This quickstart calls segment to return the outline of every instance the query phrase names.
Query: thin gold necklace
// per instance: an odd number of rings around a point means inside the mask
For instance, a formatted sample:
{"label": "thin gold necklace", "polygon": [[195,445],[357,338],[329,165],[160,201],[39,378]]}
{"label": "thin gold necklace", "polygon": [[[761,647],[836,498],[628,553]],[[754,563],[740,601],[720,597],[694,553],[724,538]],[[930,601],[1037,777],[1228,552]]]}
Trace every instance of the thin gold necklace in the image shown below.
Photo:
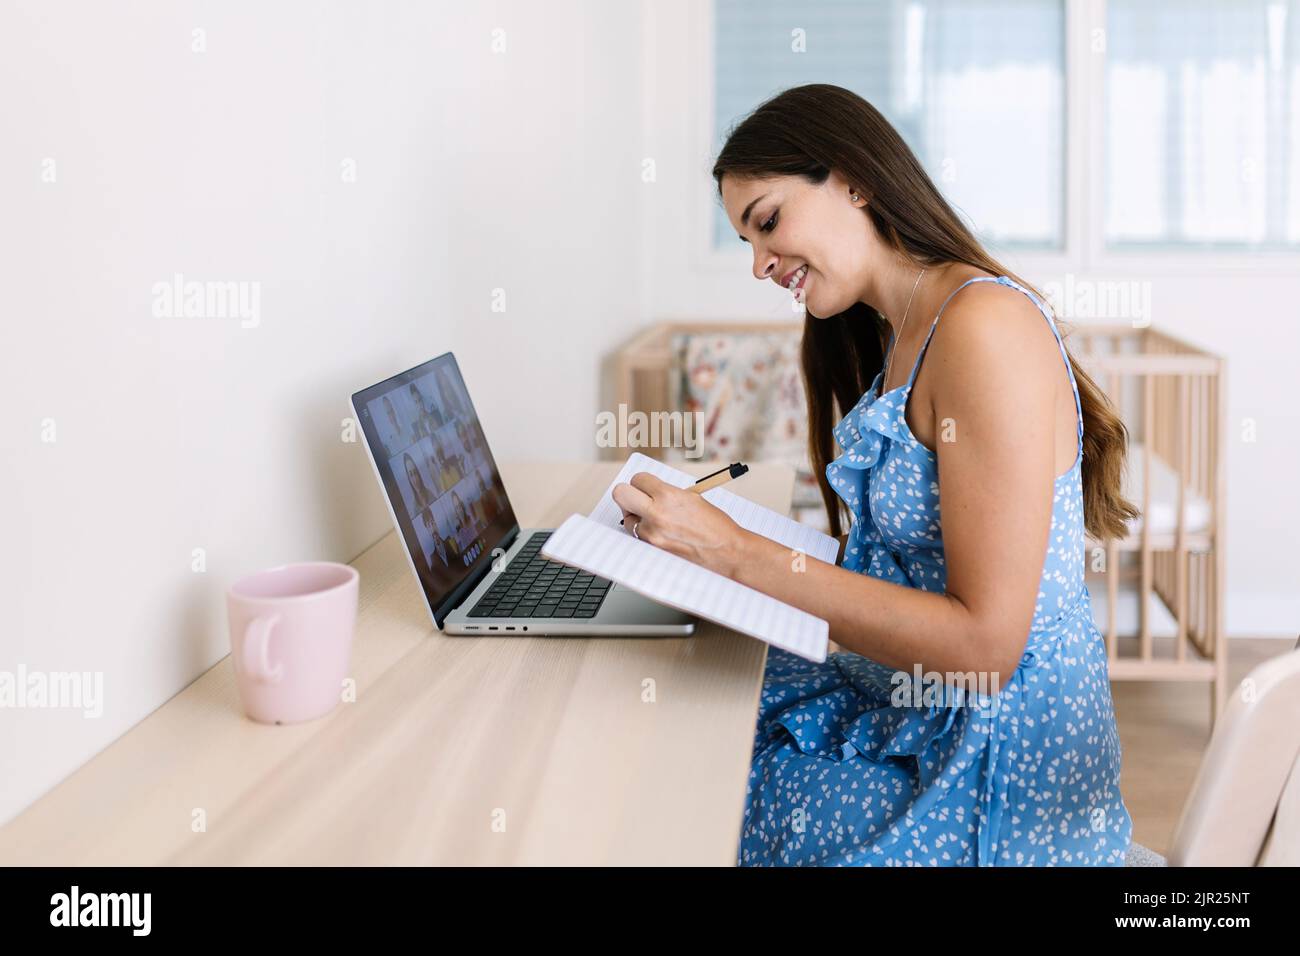
{"label": "thin gold necklace", "polygon": [[918,274],[905,309],[904,315],[897,334],[891,347],[884,378],[883,377],[878,395],[883,395],[892,367],[892,359],[902,335],[911,305],[917,289],[926,269],[922,268]]}

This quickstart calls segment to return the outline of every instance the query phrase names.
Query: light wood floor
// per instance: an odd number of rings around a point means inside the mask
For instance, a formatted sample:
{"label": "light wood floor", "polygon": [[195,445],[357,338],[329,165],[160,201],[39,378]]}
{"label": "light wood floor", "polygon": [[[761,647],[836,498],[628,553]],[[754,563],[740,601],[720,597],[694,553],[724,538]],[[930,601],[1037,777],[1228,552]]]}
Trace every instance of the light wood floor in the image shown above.
{"label": "light wood floor", "polygon": [[[1209,684],[1186,682],[1115,681],[1111,684],[1122,748],[1121,793],[1134,823],[1133,840],[1163,854],[1167,852],[1180,814],[1209,741]],[[1294,640],[1259,638],[1236,638],[1229,640],[1229,693],[1257,664],[1294,648]]]}

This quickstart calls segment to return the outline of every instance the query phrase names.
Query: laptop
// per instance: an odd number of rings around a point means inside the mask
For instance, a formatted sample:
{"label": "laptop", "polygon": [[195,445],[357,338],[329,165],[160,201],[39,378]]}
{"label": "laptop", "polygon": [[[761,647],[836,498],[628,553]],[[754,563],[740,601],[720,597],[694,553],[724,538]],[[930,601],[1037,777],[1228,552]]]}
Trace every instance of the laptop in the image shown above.
{"label": "laptop", "polygon": [[542,557],[539,550],[553,529],[520,528],[453,353],[447,353],[353,394],[351,405],[396,529],[432,619],[444,633],[459,635],[511,634],[550,635],[680,636],[694,633],[694,618],[607,580]]}

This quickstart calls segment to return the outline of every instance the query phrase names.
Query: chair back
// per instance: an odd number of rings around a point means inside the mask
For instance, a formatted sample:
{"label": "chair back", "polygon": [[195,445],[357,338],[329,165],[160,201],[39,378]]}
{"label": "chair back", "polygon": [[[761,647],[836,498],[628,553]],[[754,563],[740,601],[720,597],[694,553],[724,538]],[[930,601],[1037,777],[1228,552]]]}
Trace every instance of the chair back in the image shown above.
{"label": "chair back", "polygon": [[1170,866],[1225,866],[1296,865],[1300,860],[1300,693],[1300,643],[1291,652],[1257,666],[1234,691],[1216,727],[1176,829],[1168,859]]}

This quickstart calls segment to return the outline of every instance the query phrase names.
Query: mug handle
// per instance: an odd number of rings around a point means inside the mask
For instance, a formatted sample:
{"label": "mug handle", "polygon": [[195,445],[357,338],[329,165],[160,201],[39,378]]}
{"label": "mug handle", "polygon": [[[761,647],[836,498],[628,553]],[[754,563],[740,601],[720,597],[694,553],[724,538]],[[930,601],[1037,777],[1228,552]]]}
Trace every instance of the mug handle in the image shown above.
{"label": "mug handle", "polygon": [[269,641],[272,630],[279,621],[281,616],[275,614],[256,617],[246,628],[242,654],[243,669],[257,682],[274,684],[279,683],[283,676],[283,667],[281,661],[272,665],[269,659]]}

